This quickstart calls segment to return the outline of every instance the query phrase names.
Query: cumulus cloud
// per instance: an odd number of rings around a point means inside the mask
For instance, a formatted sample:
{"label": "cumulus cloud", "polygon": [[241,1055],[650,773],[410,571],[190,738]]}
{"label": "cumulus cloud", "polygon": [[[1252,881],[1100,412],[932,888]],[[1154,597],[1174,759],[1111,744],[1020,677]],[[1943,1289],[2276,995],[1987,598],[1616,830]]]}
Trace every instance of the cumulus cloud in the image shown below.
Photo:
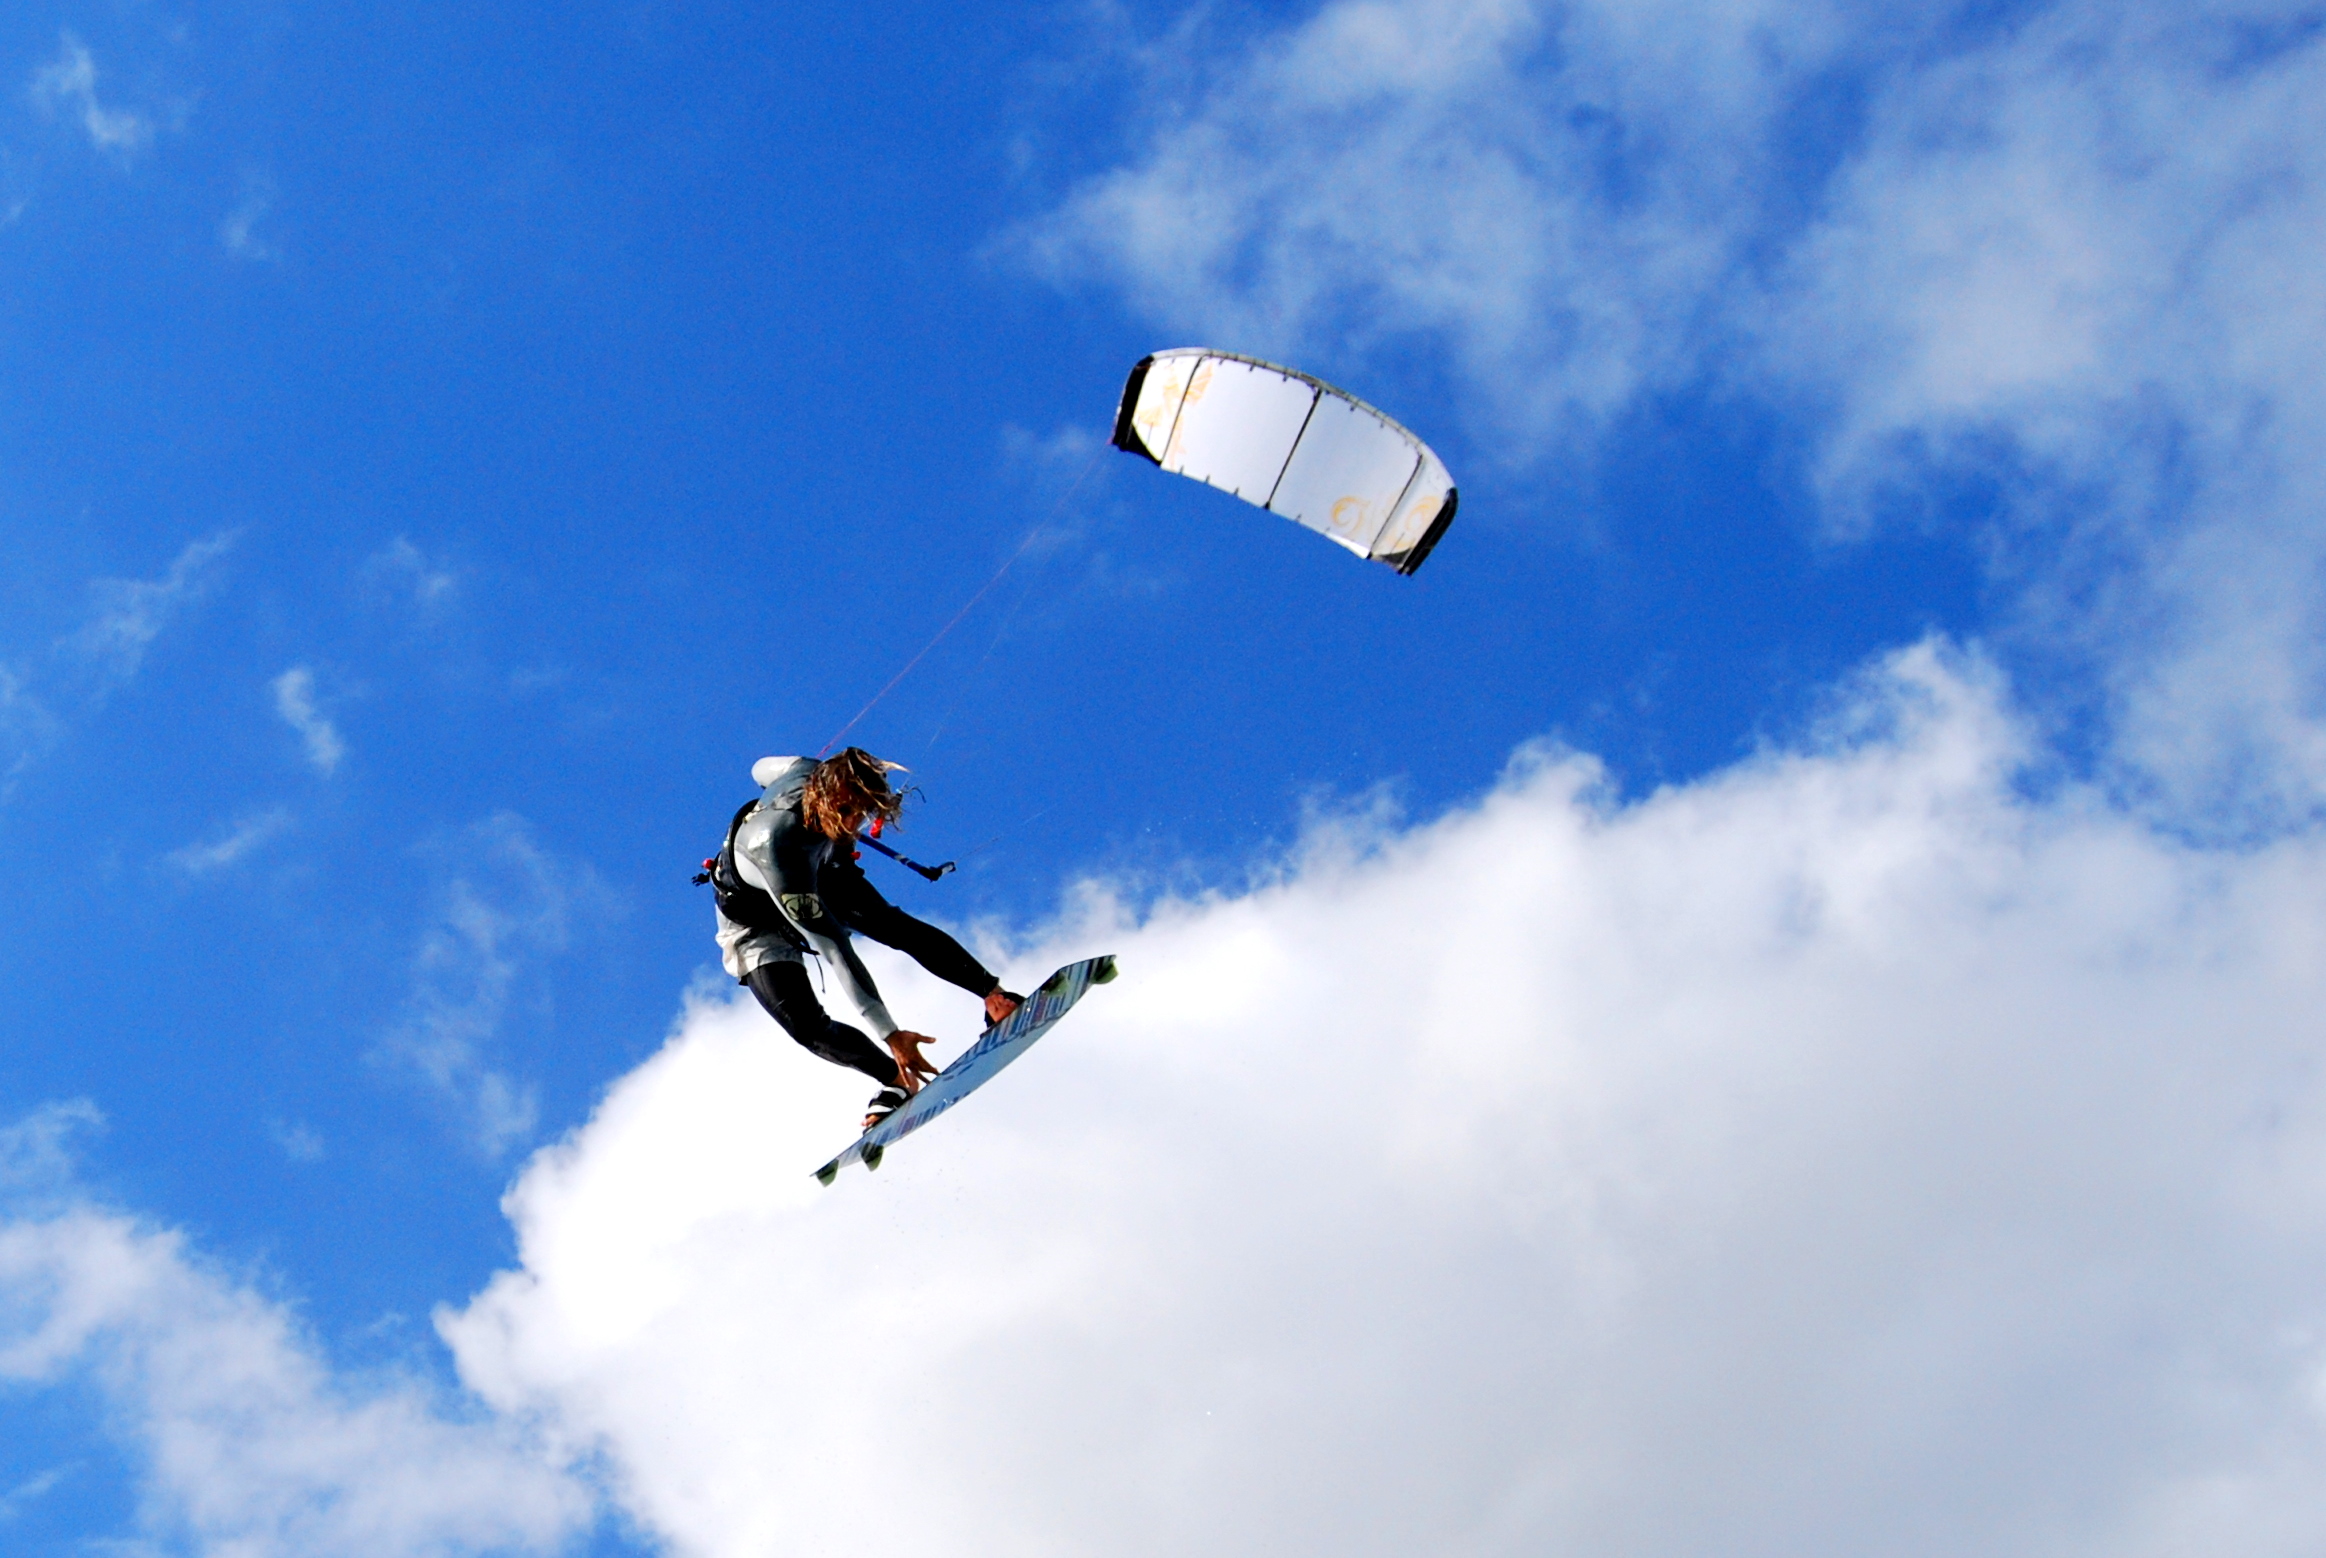
{"label": "cumulus cloud", "polygon": [[450,878],[436,917],[420,939],[406,1019],[390,1037],[390,1047],[461,1111],[474,1144],[488,1155],[498,1155],[533,1134],[538,1104],[530,1086],[507,1072],[496,1058],[505,1022],[527,976],[538,976],[542,962],[566,948],[579,920],[609,912],[612,900],[587,865],[561,861],[537,844],[523,819],[504,812],[467,831],[457,843],[461,862]]}
{"label": "cumulus cloud", "polygon": [[235,864],[251,852],[290,829],[295,819],[287,809],[276,807],[246,816],[210,839],[174,850],[164,857],[170,866],[189,876],[202,876]]}
{"label": "cumulus cloud", "polygon": [[1981,532],[2043,651],[2097,683],[2123,788],[2165,806],[2176,824],[2233,832],[2301,825],[2326,803],[2326,528],[2325,284],[2312,257],[2326,241],[2326,36],[2305,4],[2047,4],[2011,16],[1809,2],[1534,5],[1522,0],[1343,0],[1222,60],[1151,49],[1125,96],[1153,107],[1141,148],[1018,236],[1020,250],[1057,277],[1103,280],[1171,332],[1346,364],[1380,349],[1434,349],[1483,430],[1479,458],[1587,457],[1614,417],[1656,392],[1702,385],[1770,408],[1810,452],[1812,524],[1846,535],[1901,509],[1936,519],[1935,491],[1991,486],[2000,523]]}
{"label": "cumulus cloud", "polygon": [[[1624,806],[1585,757],[1532,751],[1479,804],[1410,829],[1371,811],[1328,822],[1251,889],[1133,910],[1100,890],[1008,957],[1013,982],[1099,949],[1126,968],[1031,1060],[870,1175],[821,1191],[807,1171],[848,1138],[864,1084],[803,1054],[732,990],[699,990],[664,1047],[511,1189],[518,1264],[437,1322],[469,1385],[499,1413],[607,1466],[630,1513],[676,1553],[1458,1551],[2304,1558],[2326,1544],[2326,845],[2312,819],[2319,566],[2315,232],[2322,35],[2295,10],[2053,6],[1973,25],[1830,6],[1339,0],[1166,102],[1143,151],[1022,240],[1061,275],[1104,276],[1166,320],[1275,351],[1443,341],[1484,423],[1525,430],[1527,458],[1585,443],[1652,389],[1711,381],[1800,418],[1821,522],[1844,534],[1968,468],[2003,488],[2001,554],[2033,632],[2104,666],[2120,763],[2164,792],[2165,831],[2134,784],[2026,784],[2041,739],[1988,665],[1925,644],[1848,690],[1816,738]],[[17,1293],[0,1367],[105,1378],[126,1423],[193,1418],[198,1454],[154,1458],[159,1518],[329,1551],[305,1519],[472,1520],[472,1468],[536,1491],[532,1518],[457,1541],[545,1542],[575,1497],[504,1427],[460,1424],[422,1397],[349,1393],[275,1312],[156,1232],[68,1198],[0,1230],[0,1281]],[[531,1101],[497,1053],[528,970],[566,945],[582,877],[506,817],[477,832],[420,947],[400,1048],[497,1152],[532,1132]],[[201,1335],[172,1358],[255,1358],[228,1437],[203,1389],[149,1387],[162,1319]],[[901,1016],[966,1036],[972,1004],[882,960]],[[314,1494],[440,1454],[462,1458],[411,1502]],[[401,539],[374,567],[428,606],[452,577]],[[59,1127],[0,1145],[0,1167],[54,1157]],[[78,1343],[55,1294],[106,1320]]]}
{"label": "cumulus cloud", "polygon": [[345,752],[344,742],[331,721],[319,710],[314,693],[314,675],[310,667],[297,666],[283,672],[272,684],[278,714],[304,741],[309,761],[317,771],[328,776],[334,773]]}
{"label": "cumulus cloud", "polygon": [[[489,1422],[420,1379],[391,1374],[356,1380],[337,1374],[315,1341],[281,1303],[200,1257],[182,1235],[95,1203],[71,1181],[69,1137],[97,1120],[87,1104],[50,1106],[0,1133],[0,1376],[14,1389],[70,1389],[92,1393],[136,1470],[139,1536],[167,1550],[268,1558],[357,1553],[385,1558],[450,1558],[459,1553],[556,1551],[591,1518],[590,1495],[537,1444],[506,1423]],[[39,1497],[66,1469],[50,1469],[7,1495],[10,1507]]]}
{"label": "cumulus cloud", "polygon": [[[605,1454],[632,1514],[682,1555],[878,1552],[1354,1552],[2308,1554],[2326,1540],[2326,1072],[2326,859],[2314,838],[2229,856],[2162,839],[2087,793],[2030,802],[2015,781],[2027,748],[1989,672],[1924,645],[1868,678],[1815,742],[1619,807],[1587,758],[1532,752],[1477,806],[1410,830],[1365,812],[1317,829],[1298,856],[1252,890],[1130,913],[1101,894],[1010,964],[1014,980],[1103,949],[1125,969],[1026,1061],[871,1174],[819,1190],[807,1171],[848,1138],[862,1085],[789,1045],[749,1002],[698,995],[662,1052],[614,1088],[587,1127],[531,1163],[508,1198],[522,1263],[439,1324],[474,1389]],[[942,1034],[972,1031],[967,1001],[883,964],[893,992]]]}
{"label": "cumulus cloud", "polygon": [[96,149],[125,159],[148,146],[154,135],[154,123],[146,116],[132,111],[105,107],[96,95],[98,73],[90,51],[68,32],[63,36],[59,55],[36,72],[30,87],[32,100],[46,112],[63,115],[80,125]]}

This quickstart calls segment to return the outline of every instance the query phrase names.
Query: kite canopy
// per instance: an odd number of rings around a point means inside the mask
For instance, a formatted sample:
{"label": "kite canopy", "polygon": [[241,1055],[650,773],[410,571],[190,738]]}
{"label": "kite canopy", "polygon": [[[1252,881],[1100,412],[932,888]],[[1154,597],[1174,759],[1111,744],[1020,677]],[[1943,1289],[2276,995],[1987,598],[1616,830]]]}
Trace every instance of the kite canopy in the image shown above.
{"label": "kite canopy", "polygon": [[1112,441],[1117,447],[1285,516],[1405,575],[1419,568],[1455,516],[1458,491],[1436,455],[1407,429],[1360,400],[1299,371],[1227,352],[1187,347],[1155,353],[1136,364],[1126,384]]}

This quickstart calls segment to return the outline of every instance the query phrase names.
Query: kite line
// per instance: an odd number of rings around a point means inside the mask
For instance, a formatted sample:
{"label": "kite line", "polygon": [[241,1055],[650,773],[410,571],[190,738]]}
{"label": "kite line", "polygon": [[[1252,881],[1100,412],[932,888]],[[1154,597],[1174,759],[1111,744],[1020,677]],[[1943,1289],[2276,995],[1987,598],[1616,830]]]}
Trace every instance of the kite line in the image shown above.
{"label": "kite line", "polygon": [[819,758],[826,755],[940,643],[1001,580],[1055,519],[1077,492],[1108,446],[1100,443],[1095,449],[1091,459],[1042,521],[1032,528],[1017,548],[953,616],[819,751]]}

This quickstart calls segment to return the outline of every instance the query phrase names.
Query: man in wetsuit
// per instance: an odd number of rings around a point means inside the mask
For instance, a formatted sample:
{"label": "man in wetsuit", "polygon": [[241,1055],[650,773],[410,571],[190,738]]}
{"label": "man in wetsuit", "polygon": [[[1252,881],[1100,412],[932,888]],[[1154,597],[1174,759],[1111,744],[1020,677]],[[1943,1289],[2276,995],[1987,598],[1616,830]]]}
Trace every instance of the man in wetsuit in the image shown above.
{"label": "man in wetsuit", "polygon": [[[1020,1003],[951,936],[886,903],[855,862],[854,836],[869,818],[894,823],[903,799],[888,781],[896,767],[852,746],[830,759],[767,757],[751,770],[764,793],[738,813],[710,876],[718,888],[718,938],[724,964],[792,1038],[822,1058],[862,1071],[882,1085],[868,1107],[866,1129],[898,1107],[936,1070],[920,1052],[928,1036],[896,1027],[849,939],[851,930],[906,953],[932,974],[983,998],[989,1023],[1004,1020]],[[831,1019],[818,1000],[803,963],[809,951],[822,957],[875,1034]]]}

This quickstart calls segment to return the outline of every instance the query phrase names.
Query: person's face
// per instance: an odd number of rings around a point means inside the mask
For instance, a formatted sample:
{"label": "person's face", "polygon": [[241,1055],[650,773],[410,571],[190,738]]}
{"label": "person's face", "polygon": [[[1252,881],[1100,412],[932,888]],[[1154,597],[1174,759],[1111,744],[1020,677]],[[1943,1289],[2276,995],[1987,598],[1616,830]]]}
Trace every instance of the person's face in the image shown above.
{"label": "person's face", "polygon": [[860,793],[851,793],[848,801],[841,809],[841,816],[847,832],[852,834],[858,832],[872,809],[868,801]]}

